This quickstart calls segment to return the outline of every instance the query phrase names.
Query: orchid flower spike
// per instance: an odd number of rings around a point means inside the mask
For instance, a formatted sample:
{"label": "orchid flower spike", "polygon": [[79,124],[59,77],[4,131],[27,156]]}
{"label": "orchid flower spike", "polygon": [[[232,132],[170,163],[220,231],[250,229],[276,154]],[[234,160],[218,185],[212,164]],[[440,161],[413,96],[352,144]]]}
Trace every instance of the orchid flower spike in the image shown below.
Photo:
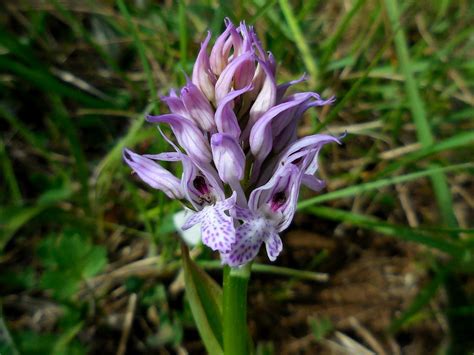
{"label": "orchid flower spike", "polygon": [[[253,27],[242,22],[237,26],[226,18],[225,29],[212,46],[210,32],[202,43],[191,76],[181,90],[171,90],[168,96],[162,97],[170,113],[146,117],[150,123],[169,125],[175,138],[171,139],[160,132],[174,151],[150,155],[139,155],[125,148],[123,155],[125,161],[145,183],[164,192],[169,198],[179,200],[192,212],[183,225],[183,231],[199,224],[203,244],[220,253],[222,263],[236,268],[253,261],[263,244],[269,259],[274,262],[284,248],[280,234],[289,227],[295,212],[300,189],[303,184],[316,192],[324,188],[324,182],[315,176],[318,169],[318,154],[326,143],[340,143],[339,139],[328,135],[319,134],[297,138],[297,125],[305,111],[312,107],[330,105],[335,99],[324,100],[315,92],[287,93],[288,89],[306,79],[306,75],[290,82],[278,84],[276,60],[271,53],[264,50]],[[178,177],[163,167],[160,162],[182,163],[182,175]]]}

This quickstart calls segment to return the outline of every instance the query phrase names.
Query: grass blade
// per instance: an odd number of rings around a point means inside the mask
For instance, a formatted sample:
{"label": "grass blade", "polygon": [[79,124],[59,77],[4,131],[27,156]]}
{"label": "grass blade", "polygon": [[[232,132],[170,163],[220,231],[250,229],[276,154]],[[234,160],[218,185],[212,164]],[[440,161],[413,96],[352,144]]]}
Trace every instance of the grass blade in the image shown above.
{"label": "grass blade", "polygon": [[111,183],[112,182],[106,178],[120,165],[123,149],[128,146],[133,144],[136,138],[145,121],[146,114],[152,111],[156,104],[153,102],[146,107],[142,113],[137,114],[137,118],[133,122],[125,136],[119,140],[115,146],[110,151],[97,165],[94,175],[96,180],[96,185],[101,187],[106,190]]}
{"label": "grass blade", "polygon": [[[293,278],[298,279],[314,281],[319,282],[326,282],[329,278],[328,274],[304,270],[293,269],[291,268],[265,264],[253,263],[251,267],[252,272],[274,275],[284,276]],[[197,264],[207,270],[222,270],[223,266],[221,262],[216,260],[206,261],[197,261]]]}
{"label": "grass blade", "polygon": [[70,98],[86,106],[97,108],[109,108],[111,105],[86,94],[74,88],[59,81],[52,75],[48,71],[29,68],[17,61],[10,59],[6,56],[0,56],[0,68],[18,76],[28,81],[46,92],[53,92],[64,97]]}
{"label": "grass blade", "polygon": [[308,208],[310,212],[318,216],[331,220],[339,221],[351,224],[367,230],[371,230],[376,232],[403,240],[413,242],[437,249],[458,258],[463,258],[467,252],[464,247],[447,240],[425,234],[411,228],[395,225],[381,221],[373,217],[322,206]]}
{"label": "grass blade", "polygon": [[387,40],[384,45],[379,49],[375,56],[361,75],[344,96],[330,111],[326,118],[325,117],[324,122],[319,123],[315,128],[315,132],[319,132],[337,117],[339,112],[348,104],[353,97],[360,93],[360,88],[365,82],[372,70],[377,64],[388,47],[389,42]]}
{"label": "grass blade", "polygon": [[120,11],[126,20],[127,24],[131,31],[135,45],[139,55],[142,65],[144,71],[147,79],[147,83],[150,97],[155,100],[157,94],[157,90],[155,86],[153,77],[152,72],[150,66],[146,57],[146,49],[144,43],[140,39],[137,29],[133,23],[129,12],[123,0],[117,0],[117,4]]}
{"label": "grass blade", "polygon": [[446,167],[434,167],[421,171],[404,175],[381,179],[374,181],[344,188],[339,190],[321,195],[302,201],[298,203],[298,209],[304,209],[313,205],[323,202],[336,199],[350,197],[354,196],[358,194],[387,186],[414,180],[427,176],[429,176],[434,173],[454,171],[462,169],[469,169],[474,168],[474,163],[464,163],[462,164],[451,165]]}
{"label": "grass blade", "polygon": [[54,122],[58,124],[59,129],[63,132],[68,142],[69,149],[75,160],[75,165],[82,190],[81,197],[84,206],[88,209],[89,207],[89,202],[88,198],[89,194],[89,184],[88,186],[89,171],[86,158],[75,126],[67,110],[60,97],[56,95],[51,95],[51,99],[54,109],[55,109],[53,114]]}
{"label": "grass blade", "polygon": [[310,75],[310,82],[312,86],[318,81],[319,75],[318,69],[316,65],[316,62],[311,53],[311,51],[303,34],[300,28],[297,20],[289,2],[286,0],[279,0],[280,7],[293,35],[296,45],[301,53],[303,61]]}
{"label": "grass blade", "polygon": [[20,354],[16,347],[16,346],[5,323],[3,315],[3,312],[0,307],[0,354],[11,355],[18,355]]}
{"label": "grass blade", "polygon": [[429,146],[425,147],[413,152],[408,154],[403,157],[398,159],[394,162],[383,169],[383,176],[391,173],[402,167],[406,166],[411,163],[419,161],[431,155],[468,145],[474,144],[474,132],[463,132],[453,136],[445,139]]}
{"label": "grass blade", "polygon": [[326,69],[328,63],[337,45],[347,28],[355,14],[357,13],[363,4],[364,4],[365,0],[356,0],[351,9],[344,15],[337,28],[333,35],[328,39],[324,46],[323,52],[321,56],[320,65],[320,71],[324,73]]}
{"label": "grass blade", "polygon": [[[396,48],[397,56],[400,62],[400,67],[404,77],[405,88],[410,108],[416,128],[418,139],[423,146],[429,146],[433,144],[434,140],[429,123],[427,119],[424,103],[421,97],[416,80],[414,76],[407,43],[403,29],[400,26],[400,15],[397,0],[384,0],[391,26],[394,33],[394,39]],[[456,227],[457,223],[453,210],[454,210],[448,183],[443,173],[439,172],[434,172],[431,176],[433,186],[437,201],[439,207],[445,223],[449,226]]]}
{"label": "grass blade", "polygon": [[412,319],[423,307],[429,303],[429,302],[435,295],[440,286],[442,285],[446,278],[449,269],[445,268],[439,270],[435,276],[426,286],[422,288],[408,308],[396,319],[392,322],[389,328],[391,332],[395,333]]}
{"label": "grass blade", "polygon": [[428,120],[426,118],[426,113],[423,101],[419,92],[415,77],[414,77],[407,44],[406,41],[405,34],[401,26],[399,19],[400,18],[397,0],[384,0],[392,29],[394,33],[394,40],[398,58],[400,62],[400,68],[404,76],[404,80],[407,98],[410,106],[415,124],[417,128],[417,133],[419,141],[425,146],[433,144],[434,140]]}
{"label": "grass blade", "polygon": [[14,171],[11,161],[6,151],[4,143],[2,139],[0,139],[0,160],[2,163],[3,176],[10,191],[11,200],[14,205],[21,205],[22,201],[22,197],[21,193]]}
{"label": "grass blade", "polygon": [[66,187],[55,190],[49,190],[43,193],[38,199],[34,205],[10,206],[0,207],[0,225],[1,229],[0,240],[0,253],[13,235],[30,220],[45,210],[56,205],[57,203],[69,199],[73,192],[67,187]]}
{"label": "grass blade", "polygon": [[17,117],[8,109],[2,105],[0,105],[0,117],[3,117],[8,124],[15,130],[22,139],[36,150],[46,159],[51,159],[49,151],[45,147],[45,145],[41,139],[36,135]]}
{"label": "grass blade", "polygon": [[187,54],[188,38],[187,33],[186,10],[186,5],[185,0],[180,0],[179,3],[179,39],[180,57],[180,61],[182,69],[186,71],[187,63]]}
{"label": "grass blade", "polygon": [[277,0],[267,0],[266,2],[257,9],[256,9],[255,13],[251,18],[249,21],[250,24],[253,24],[261,17],[272,7],[273,7]]}

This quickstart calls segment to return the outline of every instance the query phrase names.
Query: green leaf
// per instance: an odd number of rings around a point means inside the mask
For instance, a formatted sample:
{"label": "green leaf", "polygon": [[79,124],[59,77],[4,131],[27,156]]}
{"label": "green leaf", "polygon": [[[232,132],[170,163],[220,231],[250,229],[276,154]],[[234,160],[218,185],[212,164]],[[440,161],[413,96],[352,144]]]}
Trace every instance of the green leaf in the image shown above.
{"label": "green leaf", "polygon": [[319,318],[315,317],[311,317],[308,321],[312,331],[313,335],[315,338],[317,342],[319,342],[325,338],[334,328],[334,326],[330,319],[325,317]]}
{"label": "green leaf", "polygon": [[57,355],[61,354],[65,355],[69,353],[69,345],[80,331],[85,323],[81,322],[70,328],[62,334],[61,335],[54,346],[52,353]]}
{"label": "green leaf", "polygon": [[105,248],[101,246],[93,246],[89,252],[85,257],[82,272],[82,277],[88,278],[93,276],[97,274],[105,267],[107,263],[107,259],[106,252]]}
{"label": "green leaf", "polygon": [[22,227],[26,223],[43,210],[44,208],[40,206],[30,206],[28,207],[4,207],[0,208],[0,226],[1,230],[0,239],[0,251],[2,251],[5,246],[18,229]]}
{"label": "green leaf", "polygon": [[2,273],[0,273],[0,283],[5,294],[9,289],[9,288],[18,289],[18,288],[30,290],[34,287],[36,281],[35,276],[35,270],[30,266],[21,265],[17,265],[17,267],[11,267],[13,268],[5,267],[2,269]]}
{"label": "green leaf", "polygon": [[1,252],[12,236],[25,224],[44,210],[54,205],[58,202],[66,199],[71,196],[72,192],[68,187],[62,187],[58,189],[49,190],[42,194],[38,199],[36,205],[30,206],[29,205],[8,207],[0,207],[0,252]]}
{"label": "green leaf", "polygon": [[70,298],[78,289],[80,284],[80,280],[71,273],[64,270],[50,270],[43,273],[41,278],[40,285],[43,289],[51,289],[55,298],[60,300],[64,300]]}
{"label": "green leaf", "polygon": [[48,190],[41,195],[37,200],[37,204],[42,205],[50,205],[60,201],[66,200],[67,199],[71,196],[72,192],[70,188],[66,186],[58,188]]}
{"label": "green leaf", "polygon": [[274,343],[270,341],[259,341],[256,348],[255,353],[257,355],[272,355],[276,354]]}
{"label": "green leaf", "polygon": [[70,234],[66,232],[58,238],[57,236],[51,236],[43,240],[38,247],[38,255],[45,267],[45,271],[42,276],[40,283],[43,288],[48,289],[52,289],[54,296],[60,299],[66,299],[74,295],[83,280],[91,277],[95,275],[103,269],[107,262],[106,251],[104,247],[93,245],[90,241],[78,234]]}
{"label": "green leaf", "polygon": [[222,345],[222,291],[215,281],[191,260],[186,246],[182,243],[183,270],[184,272],[186,293],[196,325],[207,350],[211,354],[223,354]]}
{"label": "green leaf", "polygon": [[43,333],[39,334],[31,331],[25,331],[15,334],[15,340],[18,345],[19,351],[21,354],[28,355],[49,354],[56,355],[84,355],[87,353],[86,349],[76,339],[72,339],[71,335],[76,335],[79,327],[83,324],[81,323],[74,327],[66,329],[65,332],[60,335],[49,333]]}

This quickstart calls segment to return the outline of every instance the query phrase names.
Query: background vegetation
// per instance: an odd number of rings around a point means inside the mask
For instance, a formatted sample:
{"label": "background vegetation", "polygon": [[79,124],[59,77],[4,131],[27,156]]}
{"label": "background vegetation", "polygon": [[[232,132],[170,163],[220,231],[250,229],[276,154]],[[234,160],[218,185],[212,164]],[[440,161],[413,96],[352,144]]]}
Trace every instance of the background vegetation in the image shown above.
{"label": "background vegetation", "polygon": [[[229,1],[21,1],[2,1],[0,17],[0,206],[0,354],[171,353],[203,353],[183,292],[179,243],[171,217],[181,207],[137,181],[122,162],[121,151],[125,145],[143,153],[168,149],[154,127],[144,122],[144,114],[165,112],[158,96],[183,83],[207,30],[216,35],[223,29],[223,17],[254,24],[266,49],[272,51],[280,65],[280,82],[295,78],[306,72],[311,80],[298,86],[300,90],[316,90],[326,97],[337,95],[336,105],[307,115],[299,133],[329,132],[336,135],[348,131],[344,146],[324,148],[320,175],[329,181],[327,189],[317,196],[303,190],[295,223],[284,236],[285,252],[272,267],[257,265],[250,286],[250,329],[260,354],[333,352],[360,353],[371,351],[381,354],[472,353],[474,321],[473,198],[474,114],[474,5],[469,0],[415,1],[380,0],[296,1],[279,0]],[[197,247],[192,254],[216,279],[220,278],[219,264],[210,252]],[[268,266],[265,255],[259,260]]]}

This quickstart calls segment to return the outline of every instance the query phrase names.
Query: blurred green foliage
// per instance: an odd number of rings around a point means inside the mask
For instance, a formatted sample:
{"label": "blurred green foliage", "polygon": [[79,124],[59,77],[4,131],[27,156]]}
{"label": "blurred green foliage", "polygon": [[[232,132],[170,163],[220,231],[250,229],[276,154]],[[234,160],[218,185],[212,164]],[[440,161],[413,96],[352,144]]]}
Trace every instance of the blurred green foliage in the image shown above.
{"label": "blurred green foliage", "polygon": [[104,247],[93,245],[78,234],[73,232],[71,233],[65,233],[59,237],[53,236],[49,236],[40,241],[38,248],[38,256],[44,268],[40,282],[40,286],[45,289],[52,289],[54,297],[60,300],[64,300],[69,298],[75,294],[82,281],[86,280],[94,276],[101,271],[107,263],[106,251]]}
{"label": "blurred green foliage", "polygon": [[[181,206],[139,183],[122,163],[121,152],[125,146],[151,153],[169,149],[154,127],[145,124],[144,114],[166,111],[157,98],[183,83],[207,29],[215,35],[222,30],[224,16],[254,24],[264,46],[278,58],[281,82],[309,73],[311,80],[300,85],[300,90],[317,90],[325,97],[337,95],[336,104],[328,110],[309,112],[302,125],[302,135],[324,130],[337,135],[348,131],[344,147],[335,147],[322,152],[321,175],[328,180],[328,191],[315,196],[303,191],[299,213],[306,227],[313,218],[323,228],[317,233],[328,235],[344,226],[345,238],[389,236],[393,240],[409,241],[419,254],[411,255],[429,279],[419,287],[418,295],[392,322],[391,332],[408,331],[425,319],[446,318],[443,343],[450,341],[449,353],[460,354],[474,349],[470,333],[474,312],[473,208],[474,98],[474,7],[471,1],[289,1],[285,0],[219,1],[106,1],[64,2],[6,1],[0,14],[0,303],[0,353],[51,354],[115,353],[124,331],[124,315],[130,310],[134,315],[128,340],[128,353],[148,353],[162,349],[178,352],[183,347],[199,351],[192,339],[197,339],[188,303],[180,298],[183,287],[179,274],[179,244],[171,217]],[[293,257],[278,261],[288,268],[309,270],[341,263],[336,253],[324,249],[308,263]],[[313,317],[307,332],[317,339],[329,336],[329,321]],[[278,353],[278,347],[289,340],[276,338],[257,344],[258,353]],[[198,263],[215,269],[211,252],[198,249]],[[268,268],[261,270],[296,280],[297,270]],[[291,294],[292,282],[288,282],[287,291],[265,294],[273,302],[278,294]],[[441,309],[435,312],[428,307],[434,301]]]}

